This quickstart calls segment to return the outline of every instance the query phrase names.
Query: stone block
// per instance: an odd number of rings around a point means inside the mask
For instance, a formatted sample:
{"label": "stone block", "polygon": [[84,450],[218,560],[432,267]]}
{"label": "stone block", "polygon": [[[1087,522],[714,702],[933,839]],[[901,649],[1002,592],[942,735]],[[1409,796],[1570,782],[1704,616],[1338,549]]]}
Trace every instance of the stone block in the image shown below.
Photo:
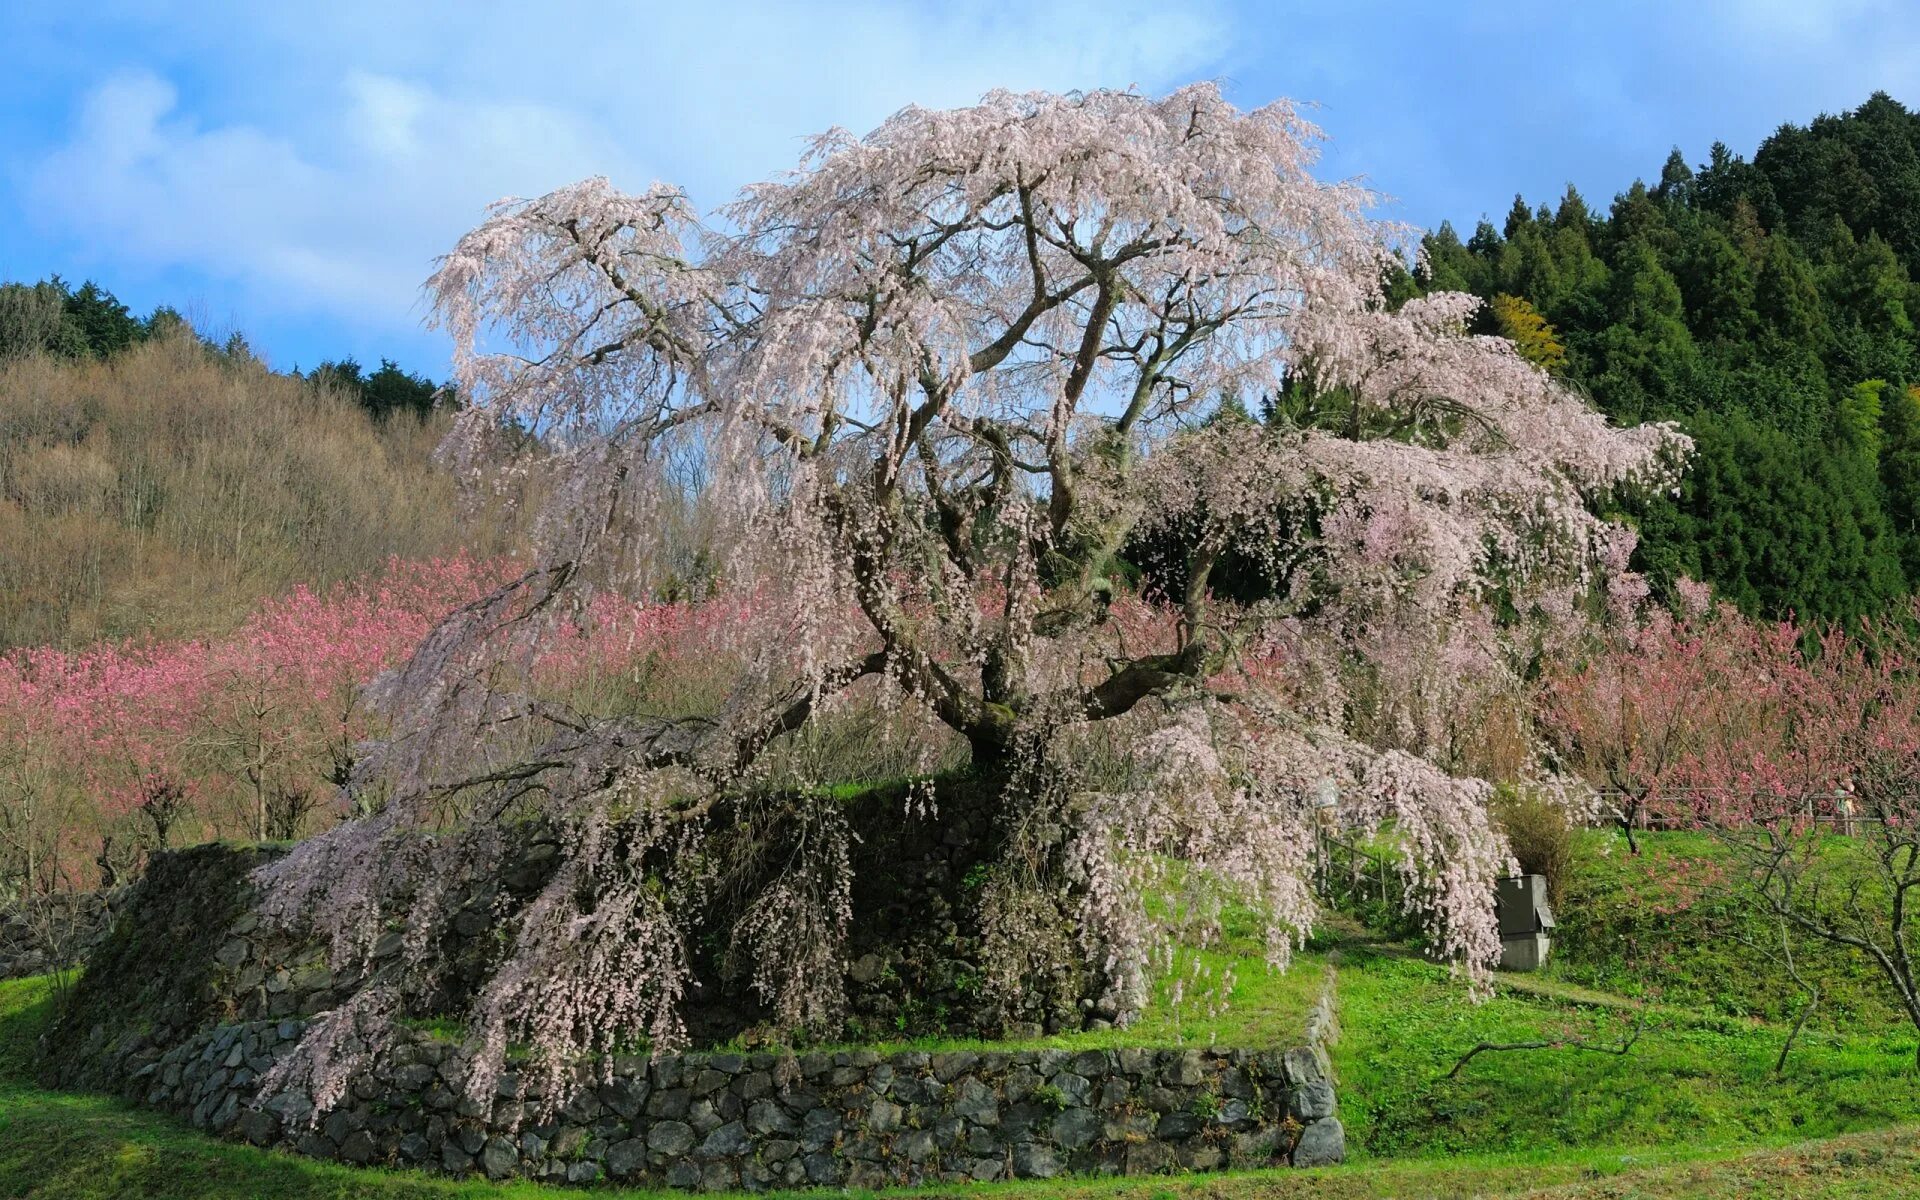
{"label": "stone block", "polygon": [[1336,1164],[1344,1160],[1344,1129],[1336,1117],[1327,1117],[1307,1125],[1302,1129],[1291,1155],[1292,1164],[1297,1167],[1310,1167]]}
{"label": "stone block", "polygon": [[694,1130],[684,1122],[673,1120],[664,1120],[653,1123],[647,1132],[647,1145],[655,1155],[678,1156],[688,1153],[696,1143]]}
{"label": "stone block", "polygon": [[519,1162],[517,1147],[505,1137],[496,1136],[486,1140],[478,1158],[480,1169],[491,1179],[503,1179],[518,1172]]}
{"label": "stone block", "polygon": [[752,1146],[752,1139],[743,1123],[735,1121],[717,1128],[707,1135],[696,1153],[703,1158],[727,1157],[744,1153]]}
{"label": "stone block", "polygon": [[1204,1082],[1208,1074],[1202,1054],[1196,1050],[1187,1050],[1176,1054],[1162,1072],[1162,1081],[1168,1085],[1178,1087],[1192,1087]]}
{"label": "stone block", "polygon": [[1049,1127],[1051,1138],[1058,1146],[1070,1150],[1078,1149],[1089,1145],[1100,1137],[1104,1124],[1103,1118],[1091,1109],[1080,1107],[1067,1108],[1055,1116]]}
{"label": "stone block", "polygon": [[640,1138],[631,1138],[616,1142],[609,1146],[604,1161],[607,1172],[615,1179],[625,1179],[644,1171],[648,1158],[648,1144]]}
{"label": "stone block", "polygon": [[1062,1167],[1058,1154],[1053,1148],[1040,1143],[1024,1142],[1014,1146],[1012,1158],[1013,1173],[1019,1178],[1052,1178],[1060,1174]]}
{"label": "stone block", "polygon": [[371,1133],[364,1129],[351,1132],[340,1144],[339,1155],[342,1161],[358,1165],[371,1164],[380,1157],[379,1147]]}
{"label": "stone block", "polygon": [[1289,1093],[1288,1102],[1289,1113],[1304,1124],[1333,1116],[1336,1110],[1336,1098],[1332,1086],[1323,1080],[1298,1085]]}

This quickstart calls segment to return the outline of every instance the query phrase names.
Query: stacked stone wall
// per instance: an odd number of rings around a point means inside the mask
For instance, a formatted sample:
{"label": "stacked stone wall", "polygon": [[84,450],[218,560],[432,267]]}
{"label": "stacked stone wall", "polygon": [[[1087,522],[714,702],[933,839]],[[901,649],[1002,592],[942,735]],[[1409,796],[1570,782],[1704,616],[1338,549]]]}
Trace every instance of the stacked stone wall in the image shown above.
{"label": "stacked stone wall", "polygon": [[183,1114],[200,1128],[321,1158],[576,1183],[606,1179],[710,1190],[817,1185],[859,1187],[1051,1177],[1064,1173],[1135,1174],[1336,1162],[1344,1148],[1325,1056],[1316,1048],[1266,1052],[1150,1049],[914,1052],[708,1053],[610,1059],[593,1067],[611,1073],[550,1115],[514,1072],[502,1076],[489,1103],[477,1103],[462,1094],[459,1049],[422,1033],[409,1036],[374,1070],[353,1081],[348,1098],[314,1123],[302,1096],[284,1093],[255,1108],[258,1079],[300,1038],[305,1022],[289,1019],[223,1026],[205,1031],[133,1070],[126,1091],[149,1106]]}
{"label": "stacked stone wall", "polygon": [[[1330,989],[1313,1011],[1300,1046],[1222,1050],[1160,1048],[702,1053],[645,1057],[617,1056],[581,1065],[583,1085],[557,1112],[510,1070],[484,1103],[464,1096],[465,1065],[457,1043],[411,1027],[376,1065],[353,1078],[341,1103],[319,1115],[298,1091],[261,1097],[260,1079],[300,1040],[312,1018],[350,996],[358,981],[334,978],[320,950],[263,930],[247,904],[246,874],[268,851],[211,847],[159,860],[93,958],[49,1040],[48,1072],[53,1082],[108,1089],[222,1135],[329,1159],[577,1183],[608,1179],[700,1189],[887,1185],[1050,1177],[1063,1173],[1136,1174],[1339,1161],[1345,1148],[1326,1051],[1335,1034]],[[374,969],[399,951],[397,931],[375,947]],[[463,937],[486,939],[489,930],[476,921]]]}

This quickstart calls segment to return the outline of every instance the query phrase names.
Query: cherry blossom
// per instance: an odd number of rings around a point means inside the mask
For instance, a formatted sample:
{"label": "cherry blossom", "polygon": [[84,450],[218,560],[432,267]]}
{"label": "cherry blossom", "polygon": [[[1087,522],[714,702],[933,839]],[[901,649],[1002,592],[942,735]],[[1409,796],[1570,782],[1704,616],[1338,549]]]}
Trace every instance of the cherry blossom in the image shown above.
{"label": "cherry blossom", "polygon": [[[351,786],[387,797],[380,812],[338,825],[263,872],[269,917],[326,931],[345,958],[368,945],[389,900],[490,871],[532,816],[565,848],[555,887],[502,925],[507,948],[475,1006],[475,1089],[483,1089],[506,1041],[525,1040],[557,1086],[573,1054],[639,1033],[671,1045],[688,976],[686,944],[721,890],[694,862],[748,890],[729,935],[778,1019],[828,1029],[840,1009],[851,830],[796,748],[863,704],[899,713],[927,770],[958,744],[976,775],[997,785],[1006,861],[982,905],[990,983],[1016,989],[1027,955],[1079,954],[1124,1020],[1174,935],[1206,937],[1216,905],[1155,905],[1155,890],[1200,888],[1263,913],[1276,965],[1312,926],[1309,799],[1331,781],[1337,822],[1394,837],[1436,950],[1481,980],[1499,948],[1487,892],[1510,859],[1486,815],[1487,783],[1454,776],[1418,714],[1388,738],[1348,726],[1353,680],[1421,679],[1424,714],[1471,675],[1509,669],[1502,631],[1578,624],[1582,598],[1631,585],[1598,504],[1619,489],[1669,487],[1689,445],[1670,425],[1619,430],[1500,341],[1469,334],[1470,297],[1438,295],[1393,308],[1381,287],[1412,239],[1371,217],[1365,189],[1312,177],[1320,134],[1284,102],[1242,112],[1199,84],[1166,95],[994,93],[965,109],[903,109],[865,137],[830,130],[788,175],[749,187],[708,221],[667,184],[628,195],[599,178],[500,206],[448,254],[429,283],[436,320],[453,335],[464,411],[444,455],[476,487],[505,473],[538,475],[547,499],[526,573],[457,611],[365,695],[390,731],[359,760]],[[621,636],[603,617],[685,586],[690,511],[713,586],[746,605],[705,644],[723,673],[707,702],[677,713],[565,704],[542,687],[539,663],[574,629],[588,646]],[[1120,557],[1130,538],[1177,531],[1179,595],[1133,596]],[[1265,564],[1274,594],[1250,606],[1217,600],[1210,576],[1228,550]],[[1277,397],[1274,422],[1202,420],[1227,393]],[[796,853],[731,863],[747,828]],[[404,985],[429,991],[436,965],[414,954]],[[1126,769],[1096,778],[1096,742]],[[1181,932],[1154,913],[1200,914]],[[1191,867],[1156,877],[1163,856]]]}

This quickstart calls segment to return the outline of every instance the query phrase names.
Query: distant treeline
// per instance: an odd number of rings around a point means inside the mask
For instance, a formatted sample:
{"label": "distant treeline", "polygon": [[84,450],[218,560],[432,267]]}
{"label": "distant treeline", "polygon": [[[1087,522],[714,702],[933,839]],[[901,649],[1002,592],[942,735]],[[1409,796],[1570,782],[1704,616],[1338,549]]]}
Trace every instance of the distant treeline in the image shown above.
{"label": "distant treeline", "polygon": [[[137,317],[109,291],[90,280],[75,289],[56,275],[39,283],[0,283],[0,361],[39,353],[70,360],[103,360],[153,338],[188,328],[188,321],[175,307],[162,305],[144,318]],[[355,397],[376,418],[402,412],[423,419],[436,408],[456,405],[452,387],[440,387],[422,375],[408,372],[384,357],[378,369],[368,373],[352,356],[335,361],[325,361],[304,376],[297,369],[290,374]],[[221,343],[201,337],[208,349],[225,356],[250,359],[254,357],[244,337],[236,332]]]}
{"label": "distant treeline", "polygon": [[97,639],[187,639],[223,635],[245,620],[264,597],[374,575],[394,556],[414,561],[466,552],[489,558],[519,545],[518,508],[491,506],[486,497],[461,498],[452,476],[431,457],[451,418],[445,411],[375,417],[365,389],[336,369],[299,376],[271,371],[236,341],[213,347],[185,326],[160,321],[100,354],[91,343],[0,358],[0,651],[39,644],[79,648]]}
{"label": "distant treeline", "polygon": [[1601,408],[1622,422],[1678,419],[1697,439],[1698,454],[1679,495],[1640,508],[1641,564],[1663,586],[1680,574],[1705,579],[1748,612],[1844,620],[1873,613],[1920,587],[1920,340],[1915,328],[1920,299],[1920,116],[1879,92],[1853,112],[1780,127],[1748,161],[1717,142],[1696,170],[1676,148],[1651,187],[1637,181],[1598,215],[1571,186],[1555,207],[1517,199],[1501,227],[1484,220],[1465,242],[1446,223],[1425,239],[1427,263],[1407,289],[1463,289],[1487,298],[1486,330],[1510,335],[1528,356],[1590,393]]}

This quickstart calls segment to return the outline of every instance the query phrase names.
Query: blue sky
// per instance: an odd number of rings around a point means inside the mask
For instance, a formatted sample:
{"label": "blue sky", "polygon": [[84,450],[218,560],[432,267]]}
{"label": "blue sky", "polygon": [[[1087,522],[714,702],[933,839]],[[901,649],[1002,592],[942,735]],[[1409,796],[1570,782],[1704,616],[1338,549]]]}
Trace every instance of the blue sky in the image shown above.
{"label": "blue sky", "polygon": [[1331,139],[1323,174],[1364,179],[1394,199],[1388,214],[1423,225],[1503,215],[1517,189],[1534,201],[1554,199],[1572,181],[1598,206],[1636,176],[1652,176],[1675,144],[1696,164],[1717,137],[1744,154],[1781,122],[1854,107],[1876,88],[1920,106],[1920,5],[1910,0],[1662,0],[1544,4],[1359,0],[1099,0],[642,3],[637,0],[268,3],[5,0],[0,26],[0,278],[95,277],[140,311],[172,302],[207,330],[239,330],[281,368],[351,354],[370,364],[384,355],[439,378],[447,366],[444,340],[421,329],[419,287],[432,262],[500,196],[530,195],[593,173],[630,188],[670,179],[712,207],[742,184],[791,166],[805,136],[836,124],[864,132],[903,104],[962,105],[990,87],[1158,89],[1214,78],[1244,107],[1282,96],[1316,103]]}

